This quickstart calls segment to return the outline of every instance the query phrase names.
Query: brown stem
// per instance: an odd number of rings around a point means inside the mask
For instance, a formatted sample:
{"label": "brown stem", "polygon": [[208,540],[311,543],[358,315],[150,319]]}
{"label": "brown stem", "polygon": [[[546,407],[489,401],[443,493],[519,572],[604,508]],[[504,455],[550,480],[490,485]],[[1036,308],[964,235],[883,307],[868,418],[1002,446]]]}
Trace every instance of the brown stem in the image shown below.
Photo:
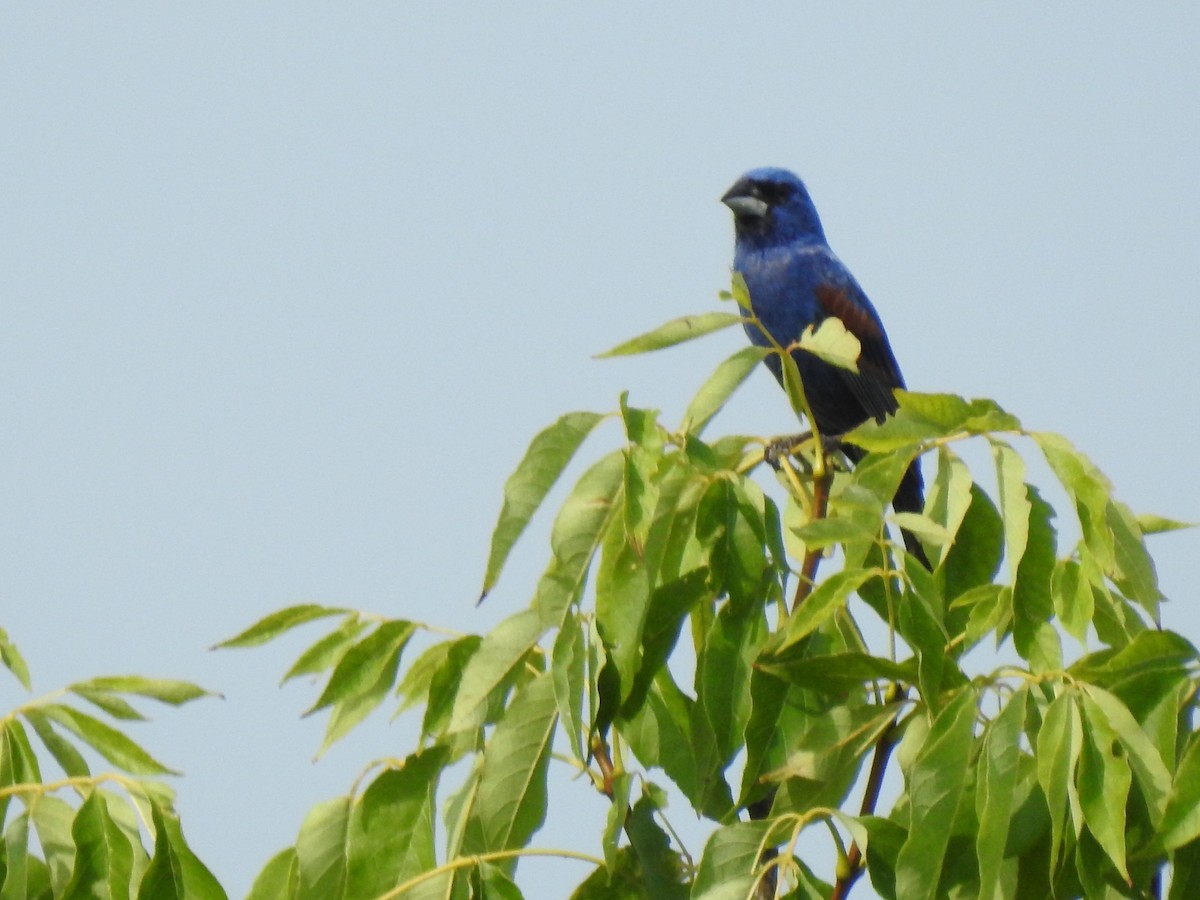
{"label": "brown stem", "polygon": [[[897,741],[898,716],[882,734],[877,742],[860,811],[860,816],[872,815],[875,811],[888,761]],[[839,875],[830,900],[845,900],[852,886],[862,873],[862,852],[856,841],[852,843],[847,855],[845,874]],[[892,692],[894,697],[898,696],[900,692],[898,688]]]}
{"label": "brown stem", "polygon": [[[805,554],[792,606],[793,614],[811,593],[815,585],[816,573],[823,554],[822,549],[808,549]],[[827,470],[823,475],[814,478],[813,487],[813,505],[811,521],[818,521],[825,518],[827,513],[830,487],[832,476]]]}

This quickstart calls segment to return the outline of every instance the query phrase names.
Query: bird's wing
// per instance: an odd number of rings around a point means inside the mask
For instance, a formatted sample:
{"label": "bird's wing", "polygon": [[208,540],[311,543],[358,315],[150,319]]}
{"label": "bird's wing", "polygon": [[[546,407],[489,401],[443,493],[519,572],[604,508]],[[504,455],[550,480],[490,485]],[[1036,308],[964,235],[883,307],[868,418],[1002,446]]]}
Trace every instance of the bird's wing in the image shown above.
{"label": "bird's wing", "polygon": [[898,408],[893,389],[903,386],[903,379],[882,326],[866,302],[860,288],[853,282],[840,284],[829,281],[821,281],[813,288],[821,319],[830,316],[838,318],[850,333],[860,341],[861,349],[857,373],[838,368],[838,374],[845,382],[868,415],[880,421]]}

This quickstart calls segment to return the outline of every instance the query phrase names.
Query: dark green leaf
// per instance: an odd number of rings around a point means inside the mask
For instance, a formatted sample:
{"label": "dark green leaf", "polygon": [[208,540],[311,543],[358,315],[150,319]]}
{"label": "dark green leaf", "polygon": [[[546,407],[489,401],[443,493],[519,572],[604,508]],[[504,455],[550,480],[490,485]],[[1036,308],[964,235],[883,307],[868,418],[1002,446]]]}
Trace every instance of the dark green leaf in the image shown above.
{"label": "dark green leaf", "polygon": [[100,897],[109,900],[128,900],[133,858],[130,842],[109,815],[106,803],[99,792],[92,792],[80,806],[72,827],[72,834],[76,849],[75,865],[71,880],[64,891],[64,900],[71,900],[75,898]]}

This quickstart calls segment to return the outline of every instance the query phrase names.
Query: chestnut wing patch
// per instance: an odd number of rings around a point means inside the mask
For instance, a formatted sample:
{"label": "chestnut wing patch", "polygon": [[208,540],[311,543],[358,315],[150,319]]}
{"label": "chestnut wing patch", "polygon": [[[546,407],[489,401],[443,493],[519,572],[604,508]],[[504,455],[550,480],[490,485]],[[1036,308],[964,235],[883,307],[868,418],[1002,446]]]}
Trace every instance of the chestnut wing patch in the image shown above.
{"label": "chestnut wing patch", "polygon": [[846,288],[824,283],[814,288],[817,305],[826,316],[836,316],[861,343],[858,375],[843,369],[837,371],[845,380],[867,415],[880,421],[898,407],[892,390],[903,385],[897,366],[881,326],[862,304],[856,301]]}

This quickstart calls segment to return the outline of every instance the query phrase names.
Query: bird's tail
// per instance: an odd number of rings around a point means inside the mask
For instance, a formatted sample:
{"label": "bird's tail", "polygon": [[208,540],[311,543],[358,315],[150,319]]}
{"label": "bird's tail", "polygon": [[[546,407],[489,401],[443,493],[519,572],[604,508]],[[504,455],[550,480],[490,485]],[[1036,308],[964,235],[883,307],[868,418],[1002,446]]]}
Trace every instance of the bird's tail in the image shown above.
{"label": "bird's tail", "polygon": [[[924,508],[923,478],[917,460],[914,460],[904,474],[893,498],[892,505],[896,512],[905,512],[922,513]],[[917,536],[907,529],[900,529],[906,549],[928,570],[932,570],[932,566]],[[853,463],[857,464],[865,455],[865,451],[852,445],[843,445],[841,449]]]}

